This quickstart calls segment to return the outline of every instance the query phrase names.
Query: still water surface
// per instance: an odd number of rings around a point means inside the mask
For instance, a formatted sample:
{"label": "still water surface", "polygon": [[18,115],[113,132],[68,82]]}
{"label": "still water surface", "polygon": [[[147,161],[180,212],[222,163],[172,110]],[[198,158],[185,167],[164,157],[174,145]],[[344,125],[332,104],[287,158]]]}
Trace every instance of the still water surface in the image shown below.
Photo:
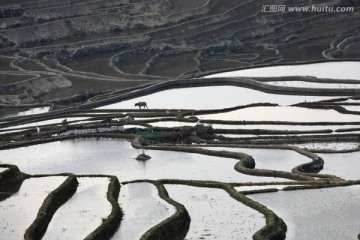
{"label": "still water surface", "polygon": [[197,154],[167,151],[147,150],[144,152],[152,158],[147,161],[138,161],[134,159],[143,151],[132,148],[130,142],[123,140],[100,140],[89,139],[85,140],[73,140],[61,141],[8,150],[0,151],[0,163],[9,163],[17,165],[22,172],[33,174],[51,174],[67,172],[78,174],[103,174],[116,175],[120,181],[129,181],[139,179],[177,179],[210,180],[228,182],[251,182],[274,181],[283,181],[284,179],[278,178],[253,176],[242,174],[234,170],[234,166],[238,161],[234,159],[222,158]]}
{"label": "still water surface", "polygon": [[360,204],[359,199],[360,185],[355,186],[331,188],[325,189],[301,190],[293,191],[282,191],[274,193],[253,194],[248,197],[266,206],[275,212],[278,216],[284,220],[288,228],[286,240],[293,240],[326,239],[356,239],[360,231]]}
{"label": "still water surface", "polygon": [[347,79],[360,80],[360,62],[352,61],[345,61],[343,62],[329,62],[306,64],[275,66],[263,67],[241,70],[227,72],[206,76],[206,78],[225,77],[274,77],[297,76],[310,76],[320,78],[343,79]]}
{"label": "still water surface", "polygon": [[255,169],[265,169],[290,172],[295,167],[308,162],[311,162],[311,159],[294,151],[290,150],[276,149],[271,149],[249,148],[240,148],[218,147],[209,147],[205,149],[216,150],[220,151],[222,150],[234,152],[241,152],[250,155],[254,158],[256,164]]}
{"label": "still water surface", "polygon": [[252,239],[252,235],[261,228],[265,226],[265,220],[263,215],[232,198],[228,193],[221,189],[215,189],[195,187],[179,185],[165,185],[170,197],[176,201],[184,205],[188,212],[191,219],[190,228],[185,238],[186,239],[235,239]]}
{"label": "still water surface", "polygon": [[62,239],[66,239],[70,240],[75,239],[83,239],[97,228],[102,222],[102,218],[106,219],[111,211],[111,205],[108,201],[106,196],[108,190],[109,178],[87,178],[79,177],[78,179],[79,185],[75,194],[63,205],[57,210],[53,217],[43,238],[44,239],[51,240],[58,239],[60,235]]}
{"label": "still water surface", "polygon": [[[49,111],[50,107],[38,107],[36,108],[26,109],[20,110],[16,110],[15,108],[10,110],[8,114],[8,111],[7,111],[4,113],[0,113],[0,118],[12,117],[21,116],[25,116],[38,114],[45,113]],[[9,109],[8,107],[7,109]]]}
{"label": "still water surface", "polygon": [[175,207],[169,204],[160,198],[156,187],[149,183],[135,183],[123,185],[121,188],[119,199],[119,203],[124,213],[124,217],[118,230],[112,239],[138,240],[148,230],[157,224],[169,217],[176,212]]}
{"label": "still water surface", "polygon": [[26,230],[32,223],[35,219],[40,208],[48,194],[62,184],[66,179],[66,177],[48,177],[46,178],[31,178],[24,181],[19,191],[10,197],[0,202],[0,226],[1,232],[0,239],[9,240],[16,240],[23,239],[23,236]]}
{"label": "still water surface", "polygon": [[360,171],[359,173],[360,165],[360,150],[355,152],[345,153],[334,153],[328,154],[322,153],[317,155],[323,158],[324,162],[324,169],[319,173],[327,174],[331,174],[349,180],[360,180]]}
{"label": "still water surface", "polygon": [[297,103],[306,101],[307,102],[317,101],[334,98],[333,97],[315,96],[284,95],[267,93],[242,87],[230,86],[208,86],[204,87],[179,88],[166,90],[120,102],[103,106],[96,109],[139,109],[133,105],[141,101],[145,101],[150,109],[218,109],[250,104],[255,103],[267,103],[265,102],[275,103],[281,105],[291,105]]}
{"label": "still water surface", "polygon": [[301,122],[360,122],[360,115],[346,114],[342,114],[334,110],[312,109],[297,107],[252,107],[250,108],[242,109],[228,112],[215,114],[199,115],[199,119],[225,120],[236,121],[278,121]]}

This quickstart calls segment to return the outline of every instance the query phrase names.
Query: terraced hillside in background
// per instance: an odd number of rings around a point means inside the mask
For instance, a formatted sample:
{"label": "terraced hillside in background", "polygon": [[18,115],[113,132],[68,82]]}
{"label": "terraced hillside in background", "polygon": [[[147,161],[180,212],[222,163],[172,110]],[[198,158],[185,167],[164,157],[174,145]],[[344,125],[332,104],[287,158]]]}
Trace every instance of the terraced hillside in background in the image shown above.
{"label": "terraced hillside in background", "polygon": [[[354,13],[322,13],[260,12],[264,4],[277,4],[289,6],[309,6],[308,1],[298,1],[282,0],[272,2],[261,0],[257,1],[251,0],[165,0],[157,1],[135,0],[67,0],[57,1],[51,0],[29,1],[19,0],[17,1],[1,1],[0,16],[0,103],[6,105],[44,103],[59,103],[58,99],[67,98],[59,107],[72,103],[78,104],[94,96],[116,90],[145,85],[177,78],[190,78],[228,69],[252,67],[267,64],[277,64],[298,62],[346,59],[358,59],[360,14],[358,10],[360,6],[359,1],[343,0],[325,1],[329,6],[354,7]],[[323,4],[324,1],[312,1],[311,4]]]}

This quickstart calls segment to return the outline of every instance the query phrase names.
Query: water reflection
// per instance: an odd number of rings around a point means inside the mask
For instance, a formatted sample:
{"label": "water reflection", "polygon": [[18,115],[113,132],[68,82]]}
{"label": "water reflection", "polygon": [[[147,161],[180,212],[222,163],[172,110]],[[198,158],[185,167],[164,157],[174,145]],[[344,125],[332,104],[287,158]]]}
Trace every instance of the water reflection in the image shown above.
{"label": "water reflection", "polygon": [[61,239],[83,239],[100,225],[101,225],[103,219],[107,218],[111,211],[111,206],[107,199],[106,195],[108,190],[109,178],[78,178],[79,185],[74,196],[58,209],[53,217],[43,238],[51,240],[56,239],[61,235]]}
{"label": "water reflection", "polygon": [[39,209],[47,195],[63,183],[66,179],[66,177],[48,177],[46,178],[32,178],[24,181],[20,189],[17,193],[3,201],[0,201],[0,222],[1,234],[0,239],[13,240],[17,240],[22,239],[26,229],[30,226],[35,219]]}
{"label": "water reflection", "polygon": [[286,240],[331,239],[355,239],[359,233],[360,219],[360,204],[359,200],[360,186],[356,186],[331,188],[327,189],[302,190],[294,191],[282,191],[274,193],[254,194],[247,196],[252,199],[259,202],[274,211],[278,216],[282,218],[287,225],[288,228]]}
{"label": "water reflection", "polygon": [[45,113],[49,111],[50,107],[40,107],[36,108],[27,109],[19,108],[2,108],[2,110],[0,112],[0,118],[12,117],[21,116],[33,115],[38,114]]}
{"label": "water reflection", "polygon": [[142,101],[147,102],[149,109],[218,109],[250,104],[255,103],[260,103],[269,102],[281,105],[291,105],[297,103],[306,101],[307,102],[318,101],[332,98],[333,97],[313,96],[283,95],[267,93],[246,88],[233,86],[209,86],[205,87],[178,88],[162,91],[125,101],[107,105],[97,108],[98,109],[133,109],[135,103]]}
{"label": "water reflection", "polygon": [[250,69],[233,71],[210,75],[205,78],[224,77],[272,77],[295,76],[310,76],[320,78],[347,79],[360,80],[360,62],[344,61],[342,62],[328,62],[308,64],[280,66],[274,66],[255,68]]}
{"label": "water reflection", "polygon": [[360,180],[360,171],[359,173],[360,165],[360,151],[356,151],[358,152],[343,153],[321,154],[317,154],[324,159],[324,168],[320,173],[326,174],[330,174],[335,175],[342,178],[352,180]]}
{"label": "water reflection", "polygon": [[197,154],[167,151],[146,150],[146,154],[152,158],[144,164],[134,159],[143,151],[132,148],[130,142],[123,140],[108,140],[104,139],[96,140],[72,140],[42,144],[14,149],[0,151],[0,162],[9,163],[17,165],[21,171],[34,174],[41,173],[48,174],[53,173],[72,172],[76,174],[105,174],[116,175],[120,181],[127,181],[139,179],[179,179],[210,180],[228,182],[251,182],[274,181],[283,181],[284,179],[279,178],[251,176],[239,173],[233,169],[238,160],[221,158]]}
{"label": "water reflection", "polygon": [[175,208],[163,200],[158,195],[158,191],[154,185],[147,183],[135,183],[133,184],[128,184],[121,187],[119,199],[119,203],[124,213],[124,217],[122,221],[119,229],[113,237],[112,239],[138,240],[149,229],[175,213]]}
{"label": "water reflection", "polygon": [[223,189],[215,189],[203,188],[179,185],[165,185],[166,189],[168,190],[169,196],[179,203],[183,204],[188,211],[191,219],[190,228],[185,239],[252,239],[253,234],[265,225],[265,220],[262,214],[233,199]]}
{"label": "water reflection", "polygon": [[270,149],[248,148],[237,148],[215,147],[209,147],[205,149],[216,150],[220,151],[223,150],[237,152],[242,152],[251,155],[255,160],[257,169],[265,169],[283,171],[291,172],[291,170],[295,167],[308,162],[311,162],[311,159],[294,151],[290,150],[276,149]]}
{"label": "water reflection", "polygon": [[334,110],[312,109],[297,107],[252,107],[223,113],[203,115],[199,115],[199,119],[225,120],[242,121],[278,121],[301,122],[360,122],[360,115],[342,114]]}

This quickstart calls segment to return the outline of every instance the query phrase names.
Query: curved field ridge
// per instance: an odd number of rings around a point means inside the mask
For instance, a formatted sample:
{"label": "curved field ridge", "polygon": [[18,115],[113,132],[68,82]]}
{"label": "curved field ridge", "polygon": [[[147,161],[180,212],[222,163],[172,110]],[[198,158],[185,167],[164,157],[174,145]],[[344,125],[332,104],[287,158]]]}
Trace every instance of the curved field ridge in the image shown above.
{"label": "curved field ridge", "polygon": [[59,207],[65,203],[69,199],[73,196],[76,191],[78,183],[76,177],[73,175],[69,175],[65,182],[61,184],[58,188],[53,191],[47,196],[39,210],[38,214],[35,220],[25,232],[24,237],[26,240],[31,239],[41,239],[45,233],[48,226],[53,216]]}
{"label": "curved field ridge", "polygon": [[111,239],[111,238],[117,230],[119,226],[123,216],[123,213],[118,203],[118,198],[120,191],[120,184],[116,176],[111,176],[110,178],[110,182],[108,187],[107,198],[110,203],[112,207],[112,209],[110,215],[105,219],[104,219],[102,224],[95,230],[85,238],[86,240],[105,239]]}
{"label": "curved field ridge", "polygon": [[[50,190],[57,194],[60,190],[59,186],[66,180],[66,177],[60,176],[53,176],[45,181],[41,178],[36,177],[32,177],[23,182],[18,192],[12,195],[8,198],[0,202],[1,206],[1,218],[4,218],[1,222],[5,223],[5,228],[2,228],[2,238],[11,239],[20,239],[25,238],[30,239],[40,239],[43,229],[41,225],[39,231],[35,228],[31,228],[35,231],[29,232],[33,235],[24,236],[25,232],[30,225],[36,227],[39,225],[32,225],[33,222],[39,223],[37,219],[41,220],[45,225],[49,220],[48,216],[52,216],[51,211],[56,210],[56,199],[53,198],[54,194],[48,195]],[[48,212],[38,213],[38,210],[43,206],[42,210],[51,210]],[[50,209],[55,205],[55,209]]]}
{"label": "curved field ridge", "polygon": [[238,152],[222,151],[215,151],[197,148],[190,147],[172,146],[141,146],[136,138],[132,142],[133,147],[137,148],[141,148],[157,150],[174,151],[178,151],[196,153],[208,155],[228,158],[232,158],[240,160],[235,166],[235,170],[241,173],[258,176],[276,177],[280,177],[295,180],[306,181],[313,180],[313,178],[309,176],[304,175],[300,173],[294,173],[279,171],[270,170],[262,169],[254,169],[255,165],[254,159],[250,156],[246,154]]}
{"label": "curved field ridge", "polygon": [[[335,175],[325,174],[318,174],[323,169],[324,165],[324,160],[319,156],[317,154],[310,151],[296,146],[280,145],[276,145],[272,144],[264,145],[259,144],[257,145],[228,144],[207,144],[205,148],[211,149],[217,147],[225,148],[231,150],[231,148],[243,148],[266,149],[278,149],[291,150],[311,159],[313,161],[306,163],[293,167],[292,172],[296,174],[301,174],[306,176],[319,178],[330,179],[337,182],[341,182],[345,180]],[[260,171],[250,171],[242,169],[240,162],[238,162],[239,166],[235,166],[235,169],[239,167],[239,170],[247,172],[247,174],[255,175],[261,173],[265,175],[269,174],[269,171],[262,172],[262,169],[256,169]],[[282,171],[272,171],[272,174],[288,176],[291,176]],[[256,158],[255,161],[256,164]]]}
{"label": "curved field ridge", "polygon": [[[242,91],[259,94],[255,96],[262,96],[264,100],[261,101],[268,101],[269,96],[279,97],[280,104],[288,105],[298,103],[309,97],[308,101],[322,100],[323,100],[327,97],[317,97],[320,96],[342,96],[353,95],[360,92],[358,89],[328,89],[306,88],[272,86],[255,80],[250,78],[215,78],[211,79],[199,78],[194,79],[182,79],[163,82],[151,85],[151,86],[121,94],[117,94],[106,99],[91,103],[86,103],[78,107],[81,108],[92,108],[102,106],[100,109],[107,109],[106,104],[123,101],[129,99],[136,99],[133,101],[138,101],[137,97],[143,97],[146,95],[155,93],[164,94],[163,98],[170,97],[164,92],[160,92],[169,89],[175,92],[177,86],[186,87],[220,85],[231,85],[246,88]],[[176,106],[171,106],[167,105],[167,107],[184,108],[194,108],[193,105],[198,103],[194,100],[190,106],[190,107],[179,106],[181,102]],[[124,103],[119,103],[118,105],[114,104],[113,106],[121,109]],[[155,101],[159,103],[159,99],[154,95]],[[249,101],[244,104],[249,104],[254,103],[253,101]],[[194,90],[188,90],[194,94]],[[129,105],[125,105],[125,108],[129,108]],[[250,89],[258,90],[259,92],[254,91]],[[212,91],[208,94],[214,94]],[[246,99],[241,99],[242,101],[246,101]],[[216,88],[214,88],[215,94],[216,92]],[[249,93],[249,97],[253,97]],[[291,96],[293,95],[301,95],[299,96]],[[289,95],[287,96],[280,96],[282,95]],[[205,107],[198,107],[202,109]],[[230,107],[227,104],[226,107]]]}
{"label": "curved field ridge", "polygon": [[144,240],[155,240],[170,239],[174,237],[179,235],[179,232],[187,231],[189,227],[190,222],[190,218],[188,213],[185,207],[181,204],[177,202],[170,198],[166,189],[162,183],[156,182],[152,182],[156,185],[159,193],[159,196],[167,202],[172,205],[176,208],[176,213],[150,229],[139,239]]}
{"label": "curved field ridge", "polygon": [[[354,239],[358,233],[359,220],[357,216],[359,213],[359,203],[356,196],[360,188],[358,184],[353,186],[343,187],[329,188],[318,190],[311,189],[307,190],[287,191],[282,191],[274,193],[266,193],[249,195],[249,198],[264,204],[274,211],[287,223],[288,227],[287,238],[292,239]],[[304,205],[304,201],[309,202],[309,205]],[[308,227],[313,230],[307,232]],[[338,204],[344,201],[347,203]],[[309,217],[313,220],[309,222]],[[313,221],[316,221],[315,226]]]}
{"label": "curved field ridge", "polygon": [[242,239],[252,239],[252,236],[265,225],[265,220],[261,214],[254,210],[242,204],[230,197],[228,193],[221,189],[207,188],[202,188],[180,185],[167,185],[165,186],[169,193],[170,197],[184,204],[190,215],[191,219],[190,228],[186,237],[186,239],[210,238],[215,239],[237,239],[240,235]]}
{"label": "curved field ridge", "polygon": [[225,190],[231,197],[240,202],[256,210],[265,215],[266,221],[266,226],[258,231],[253,235],[253,239],[258,240],[273,239],[285,239],[286,227],[285,223],[281,219],[277,217],[275,213],[268,209],[264,206],[258,203],[251,200],[244,195],[236,191],[233,187],[229,185],[224,183],[214,182],[188,181],[174,180],[161,180],[161,184],[183,184],[192,186],[213,188],[217,188]]}
{"label": "curved field ridge", "polygon": [[119,228],[112,239],[119,239],[136,240],[140,239],[143,234],[164,220],[176,213],[175,207],[169,204],[161,198],[158,193],[158,190],[154,184],[142,182],[140,183],[135,183],[127,184],[123,183],[121,187],[121,193],[118,201],[124,213],[124,215]]}

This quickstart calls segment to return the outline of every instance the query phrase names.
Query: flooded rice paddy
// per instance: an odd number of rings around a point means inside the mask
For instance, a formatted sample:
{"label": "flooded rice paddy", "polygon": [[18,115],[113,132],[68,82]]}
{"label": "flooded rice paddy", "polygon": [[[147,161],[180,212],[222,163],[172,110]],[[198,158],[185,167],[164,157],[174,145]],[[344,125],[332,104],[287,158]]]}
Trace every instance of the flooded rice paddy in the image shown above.
{"label": "flooded rice paddy", "polygon": [[360,215],[360,203],[358,199],[360,191],[360,186],[350,186],[348,187],[343,187],[323,189],[288,191],[282,191],[274,193],[253,194],[248,196],[252,199],[266,206],[272,210],[286,222],[288,229],[286,239],[289,240],[328,239],[355,239],[359,233],[360,220],[358,216]]}
{"label": "flooded rice paddy", "polygon": [[360,88],[360,82],[359,80],[359,84],[354,84],[334,83],[321,83],[315,82],[297,81],[277,81],[273,82],[266,82],[266,84],[276,86],[291,87],[310,88],[317,88],[332,89],[351,88]]}
{"label": "flooded rice paddy", "polygon": [[353,103],[360,104],[360,99],[348,99],[344,101],[340,101],[340,102],[349,103]]}
{"label": "flooded rice paddy", "polygon": [[344,108],[349,111],[351,111],[360,112],[360,105],[352,105],[354,106],[344,105],[346,106],[341,106]]}
{"label": "flooded rice paddy", "polygon": [[360,121],[360,115],[342,114],[334,110],[312,109],[296,107],[254,107],[217,114],[200,115],[199,118],[202,119],[224,120],[237,121],[278,121],[301,122],[356,122]]}
{"label": "flooded rice paddy", "polygon": [[222,151],[221,150],[236,152],[246,153],[254,158],[256,164],[255,168],[260,169],[266,169],[291,172],[293,168],[300,165],[311,161],[311,159],[294,151],[290,150],[276,149],[270,149],[248,148],[232,148],[215,147],[211,148],[206,148],[206,149]]}
{"label": "flooded rice paddy", "polygon": [[360,147],[360,143],[358,142],[315,142],[315,143],[295,144],[293,145],[302,148],[310,149],[315,151],[318,150],[354,150],[359,148]]}
{"label": "flooded rice paddy", "polygon": [[[232,187],[230,183],[239,183],[235,190],[240,191],[267,190],[273,187],[281,191],[274,193],[254,193],[248,196],[272,210],[283,219],[288,228],[286,239],[353,239],[360,233],[358,215],[359,204],[356,199],[360,188],[355,186],[327,189],[292,191],[282,190],[288,186],[301,186],[306,183],[278,177],[274,171],[282,171],[289,175],[294,167],[312,162],[311,158],[288,149],[276,149],[274,145],[284,144],[286,148],[286,138],[293,140],[299,139],[301,143],[291,145],[315,152],[359,150],[358,129],[348,134],[334,131],[347,128],[359,128],[360,115],[341,113],[330,109],[310,108],[307,103],[315,101],[333,99],[334,97],[271,94],[242,87],[226,86],[179,88],[166,90],[98,108],[103,109],[138,109],[133,104],[144,100],[157,117],[149,117],[145,110],[116,113],[129,114],[136,113],[135,121],[126,122],[115,114],[110,125],[101,121],[115,112],[94,113],[102,120],[93,121],[90,117],[67,117],[69,127],[61,124],[62,130],[48,135],[52,142],[0,151],[0,164],[15,164],[23,172],[30,174],[48,174],[73,173],[78,175],[79,186],[73,197],[57,210],[47,230],[43,239],[83,239],[105,221],[112,208],[107,198],[109,175],[116,176],[121,184],[118,202],[124,214],[121,224],[112,239],[138,240],[150,229],[176,213],[176,208],[160,198],[158,190],[154,184],[147,182],[126,182],[140,180],[158,180],[155,184],[164,184],[171,198],[184,205],[191,217],[190,227],[185,239],[252,239],[255,233],[266,225],[264,215],[234,199],[218,186]],[[26,229],[34,220],[38,209],[47,195],[64,181],[66,177],[29,178],[14,195],[0,202],[0,223],[1,239],[21,239]],[[323,188],[329,182],[336,184],[349,180],[359,180],[359,151],[347,153],[317,153],[325,162],[320,174],[331,174],[344,179],[329,178],[324,180],[315,174],[313,183],[320,183]],[[177,151],[164,151],[170,147],[196,147],[219,151],[223,150],[246,153],[255,160],[256,165],[252,172],[259,176],[242,174],[234,169],[237,159]],[[188,122],[180,114],[172,121],[163,121],[160,117],[167,111],[178,114],[180,109],[217,110],[255,103],[275,103],[281,106],[255,107],[213,114],[197,115],[199,122]],[[189,143],[189,138],[174,143],[157,141],[156,131],[164,135],[173,133],[186,137],[186,132],[181,127],[199,125],[203,120],[205,128],[211,126],[216,134],[239,139],[223,139],[214,135],[204,139],[194,130],[190,134],[195,140]],[[111,137],[134,137],[123,133],[128,128],[147,128],[140,120],[150,121],[150,125],[167,129],[149,128],[150,136],[145,143],[163,150],[133,149],[129,140],[122,140]],[[358,84],[338,83],[334,84],[297,81],[287,82],[267,82],[273,85],[317,88],[356,88]],[[66,117],[25,123],[0,129],[3,133],[16,132],[23,128],[34,128],[49,124],[59,125]],[[333,133],[280,133],[253,134],[249,131],[244,134],[233,134],[219,129],[249,130],[268,130],[297,131],[330,130]],[[330,69],[332,64],[320,64],[300,65],[295,69],[290,66],[282,66],[293,74],[304,74],[317,77],[327,77],[313,72],[306,72],[301,68],[316,69]],[[358,64],[349,63],[349,68],[333,68],[331,76],[359,80],[350,74],[358,75]],[[360,102],[354,99],[343,101],[339,99],[330,104],[340,105],[349,111],[357,111],[358,105],[346,105]],[[15,141],[6,134],[2,144],[15,144],[28,136],[19,133]],[[204,120],[249,121],[243,124],[209,124]],[[100,137],[59,141],[58,137],[67,138],[85,136],[89,133]],[[240,147],[204,147],[209,144],[225,143]],[[150,156],[151,160],[139,161],[134,158],[143,153]],[[46,135],[46,128],[42,128],[31,140]],[[267,169],[271,177],[263,177],[258,169]],[[213,188],[193,187],[193,183],[208,187],[209,183]],[[169,179],[182,184],[174,185],[163,179]],[[125,133],[138,133],[140,129],[131,129]],[[290,107],[300,102],[306,107]],[[323,141],[315,142],[314,137],[323,137]],[[272,145],[272,149],[259,147],[266,144]],[[285,140],[277,144],[278,135]],[[281,74],[280,66],[272,68]],[[8,169],[0,166],[0,173]],[[92,179],[82,175],[94,175]],[[34,110],[29,115],[40,113]],[[86,127],[89,123],[98,125]],[[347,138],[345,142],[342,138],[342,134]],[[177,127],[177,132],[171,127]]]}
{"label": "flooded rice paddy", "polygon": [[360,167],[360,151],[355,151],[357,152],[341,153],[330,153],[332,154],[319,153],[318,155],[323,158],[324,162],[324,169],[320,172],[322,173],[335,175],[345,179],[354,180],[358,180],[360,179],[360,175],[359,171]]}
{"label": "flooded rice paddy", "polygon": [[[250,129],[255,130],[253,129],[270,130],[274,130],[301,131],[305,131],[326,130],[335,130],[343,128],[356,128],[360,126],[358,125],[305,125],[297,125],[275,124],[271,125],[259,124],[248,124],[244,125],[240,124],[211,124],[212,127],[216,129]],[[150,124],[153,125],[153,123]]]}
{"label": "flooded rice paddy", "polygon": [[[312,96],[286,95],[267,93],[242,87],[230,86],[208,86],[204,87],[180,88],[161,91],[121,102],[107,105],[97,108],[98,109],[133,109],[135,103],[142,101],[147,102],[148,107],[154,109],[218,109],[250,104],[268,102],[283,105],[290,105],[304,101],[309,102],[329,99],[332,97]],[[211,98],[205,97],[207,96],[211,96]]]}
{"label": "flooded rice paddy", "polygon": [[30,226],[35,219],[40,208],[44,200],[50,192],[54,190],[62,184],[66,179],[66,177],[48,177],[46,178],[31,178],[24,181],[19,191],[8,198],[0,202],[0,209],[1,239],[12,240],[17,240],[22,239],[26,229]]}
{"label": "flooded rice paddy", "polygon": [[174,127],[191,126],[195,126],[196,124],[197,123],[185,122],[169,121],[160,121],[158,122],[151,122],[150,125],[154,127]]}
{"label": "flooded rice paddy", "polygon": [[42,239],[52,240],[57,239],[61,236],[61,239],[84,239],[102,223],[102,219],[106,219],[111,211],[111,204],[107,201],[106,196],[108,190],[109,178],[87,178],[83,177],[78,179],[79,185],[75,194],[72,198],[67,201],[64,205],[59,208],[53,217],[43,238]]}
{"label": "flooded rice paddy", "polygon": [[9,150],[0,151],[0,161],[17,165],[21,171],[33,174],[53,174],[69,172],[77,174],[108,174],[117,176],[120,181],[128,181],[140,179],[177,179],[210,180],[228,182],[252,182],[275,181],[282,181],[283,179],[268,177],[259,177],[241,174],[234,170],[234,166],[238,161],[234,159],[226,159],[198,154],[150,150],[144,152],[153,159],[146,162],[134,160],[142,151],[131,147],[130,142],[123,140],[108,140],[104,139],[98,140],[71,140],[48,143]]}
{"label": "flooded rice paddy", "polygon": [[169,217],[176,212],[175,208],[160,198],[156,187],[149,183],[134,183],[130,184],[122,185],[119,199],[119,203],[125,214],[119,229],[112,239],[138,240],[147,230]]}
{"label": "flooded rice paddy", "polygon": [[[296,125],[276,124],[271,125],[265,124],[240,124],[242,123],[234,124],[214,124],[204,123],[203,124],[201,120],[195,123],[191,122],[171,121],[161,121],[148,123],[154,127],[176,127],[191,126],[195,126],[200,123],[206,126],[210,126],[215,129],[247,129],[256,130],[258,129],[263,130],[296,131],[311,131],[330,130],[334,131],[339,129],[352,128],[359,128],[359,125],[346,124],[346,122],[342,125]],[[201,115],[198,116],[201,117]]]}
{"label": "flooded rice paddy", "polygon": [[19,116],[26,116],[38,114],[45,113],[49,111],[50,107],[35,107],[37,108],[33,108],[25,110],[20,110],[13,113],[7,114],[2,114],[1,113],[0,118],[14,117]]}
{"label": "flooded rice paddy", "polygon": [[48,120],[40,121],[32,123],[23,124],[9,127],[3,128],[0,130],[13,130],[25,128],[36,127],[40,127],[45,125],[56,124],[61,124],[64,119],[65,121],[65,119],[70,123],[74,121],[78,121],[88,119],[90,118],[82,117],[70,117],[68,118],[57,118]]}
{"label": "flooded rice paddy", "polygon": [[224,77],[275,77],[298,76],[309,76],[319,78],[342,79],[347,79],[360,80],[360,62],[355,62],[348,61],[344,62],[328,62],[307,64],[291,65],[277,66],[273,66],[240,70],[215,74],[207,76],[207,78]]}
{"label": "flooded rice paddy", "polygon": [[191,219],[190,228],[185,238],[186,239],[239,239],[240,235],[242,239],[252,239],[253,234],[264,226],[265,226],[265,220],[262,214],[259,213],[230,197],[228,193],[220,189],[215,189],[194,187],[179,185],[165,185],[170,197],[183,204],[188,211]]}

